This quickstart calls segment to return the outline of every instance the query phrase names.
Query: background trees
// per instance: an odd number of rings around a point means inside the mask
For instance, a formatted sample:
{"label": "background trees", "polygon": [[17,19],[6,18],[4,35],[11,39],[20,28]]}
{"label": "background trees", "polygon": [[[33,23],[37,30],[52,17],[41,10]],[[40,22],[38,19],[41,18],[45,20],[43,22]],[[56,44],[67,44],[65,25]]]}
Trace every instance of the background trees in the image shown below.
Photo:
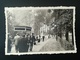
{"label": "background trees", "polygon": [[7,16],[7,20],[8,28],[8,33],[10,33],[13,37],[14,35],[14,22],[16,25],[16,22],[14,21],[15,17],[14,14],[13,14],[7,10],[6,12]]}
{"label": "background trees", "polygon": [[[56,9],[52,11],[54,11],[54,14],[53,12],[52,17],[55,17],[55,19],[53,23],[51,23],[56,25],[56,26],[54,30],[55,32],[56,30],[56,37],[59,36],[62,40],[62,35],[65,34],[66,40],[69,41],[69,32],[72,33],[72,36],[73,34],[73,9]],[[72,37],[72,42],[74,45],[73,40],[73,36]],[[52,26],[52,25],[51,24],[51,26]],[[64,32],[64,33],[63,34],[63,32]]]}
{"label": "background trees", "polygon": [[37,36],[38,35],[40,34],[40,29],[44,24],[48,26],[49,26],[49,25],[51,18],[50,20],[51,16],[51,15],[52,14],[48,13],[48,9],[38,9],[40,10],[35,10],[35,15],[36,13],[35,17],[34,30],[34,34],[35,32]]}

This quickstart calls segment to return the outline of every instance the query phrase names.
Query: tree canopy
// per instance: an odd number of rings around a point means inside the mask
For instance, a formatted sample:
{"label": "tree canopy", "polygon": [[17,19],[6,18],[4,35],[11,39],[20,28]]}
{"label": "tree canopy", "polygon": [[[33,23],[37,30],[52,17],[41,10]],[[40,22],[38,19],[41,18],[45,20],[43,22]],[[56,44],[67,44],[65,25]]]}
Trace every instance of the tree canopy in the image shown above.
{"label": "tree canopy", "polygon": [[55,9],[53,15],[51,16],[56,18],[55,19],[53,23],[54,24],[57,26],[57,32],[60,32],[60,28],[62,30],[66,30],[71,32],[73,28],[72,25],[73,27],[73,10],[71,9]]}

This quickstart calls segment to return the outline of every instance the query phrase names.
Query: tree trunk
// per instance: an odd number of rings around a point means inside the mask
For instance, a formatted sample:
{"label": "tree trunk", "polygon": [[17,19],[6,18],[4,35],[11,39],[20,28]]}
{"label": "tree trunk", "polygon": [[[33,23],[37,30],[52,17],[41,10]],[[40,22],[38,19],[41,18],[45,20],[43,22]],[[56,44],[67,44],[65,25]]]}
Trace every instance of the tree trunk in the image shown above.
{"label": "tree trunk", "polygon": [[74,40],[73,33],[73,29],[72,31],[72,43],[74,46]]}
{"label": "tree trunk", "polygon": [[60,28],[60,34],[59,32],[60,40],[61,46],[63,46],[62,34],[62,30]]}
{"label": "tree trunk", "polygon": [[56,34],[56,42],[58,40],[58,36]]}
{"label": "tree trunk", "polygon": [[60,32],[60,37],[62,40],[62,32]]}
{"label": "tree trunk", "polygon": [[69,35],[67,30],[65,36],[67,41],[69,41]]}

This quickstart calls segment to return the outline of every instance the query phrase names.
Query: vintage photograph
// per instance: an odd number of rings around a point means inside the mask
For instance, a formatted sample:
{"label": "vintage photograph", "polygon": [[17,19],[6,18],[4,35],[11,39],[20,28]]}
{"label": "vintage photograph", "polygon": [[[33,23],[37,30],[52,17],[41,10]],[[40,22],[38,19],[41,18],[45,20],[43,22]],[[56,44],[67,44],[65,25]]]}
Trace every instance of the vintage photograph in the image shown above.
{"label": "vintage photograph", "polygon": [[5,42],[5,55],[16,55],[33,54],[59,54],[63,53],[61,54],[70,53],[76,53],[77,51],[76,44],[75,27],[75,13],[76,15],[75,11],[75,7],[74,6],[70,7],[67,7],[61,6],[59,7],[6,7],[4,8],[5,18],[5,23],[6,29],[5,27],[6,32],[5,37],[6,35]]}

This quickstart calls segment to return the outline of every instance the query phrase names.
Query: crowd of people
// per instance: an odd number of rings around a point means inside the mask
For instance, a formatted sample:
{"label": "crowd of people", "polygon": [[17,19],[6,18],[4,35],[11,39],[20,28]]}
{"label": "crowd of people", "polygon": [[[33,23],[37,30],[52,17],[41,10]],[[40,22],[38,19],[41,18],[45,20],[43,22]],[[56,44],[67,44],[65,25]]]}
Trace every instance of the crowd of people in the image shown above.
{"label": "crowd of people", "polygon": [[[15,35],[13,39],[9,33],[8,38],[8,53],[12,52],[11,51],[12,46],[14,43],[16,52],[25,52],[32,51],[34,45],[36,45],[36,40],[39,44],[41,40],[40,41],[41,36],[39,35],[40,36],[35,36],[33,32],[31,35],[29,34],[18,35],[20,34],[18,33],[17,32],[16,37]],[[42,41],[44,41],[45,36],[42,36]]]}

